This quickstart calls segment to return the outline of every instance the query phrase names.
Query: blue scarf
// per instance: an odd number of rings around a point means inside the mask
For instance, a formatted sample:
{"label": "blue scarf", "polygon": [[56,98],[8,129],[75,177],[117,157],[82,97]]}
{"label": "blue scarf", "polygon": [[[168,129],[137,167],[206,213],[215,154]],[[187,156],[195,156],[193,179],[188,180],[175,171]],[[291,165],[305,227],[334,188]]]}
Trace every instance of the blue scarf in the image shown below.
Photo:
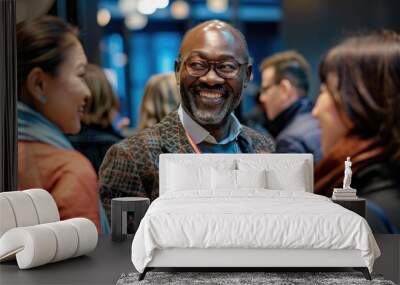
{"label": "blue scarf", "polygon": [[17,102],[18,118],[18,140],[29,141],[36,141],[45,143],[63,149],[72,150],[73,148],[71,144],[64,135],[59,128],[52,123],[39,113],[35,111],[31,108],[21,102]]}

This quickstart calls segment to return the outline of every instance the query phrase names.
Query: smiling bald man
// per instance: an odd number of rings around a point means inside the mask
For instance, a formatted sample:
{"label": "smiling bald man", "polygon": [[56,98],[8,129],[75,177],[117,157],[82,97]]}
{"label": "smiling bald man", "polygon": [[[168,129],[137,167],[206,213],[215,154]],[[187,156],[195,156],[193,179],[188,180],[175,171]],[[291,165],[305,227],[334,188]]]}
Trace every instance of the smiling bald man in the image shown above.
{"label": "smiling bald man", "polygon": [[252,71],[247,44],[243,35],[236,29],[230,25],[220,21],[213,20],[199,24],[187,32],[182,42],[179,54],[175,62],[175,74],[182,101],[177,111],[172,112],[156,125],[130,137],[111,147],[106,156],[100,169],[100,192],[105,209],[109,215],[111,199],[116,197],[129,196],[147,197],[153,200],[159,196],[158,165],[160,153],[265,153],[274,151],[273,139],[264,136],[241,124],[232,112],[239,105],[243,91],[249,81]]}

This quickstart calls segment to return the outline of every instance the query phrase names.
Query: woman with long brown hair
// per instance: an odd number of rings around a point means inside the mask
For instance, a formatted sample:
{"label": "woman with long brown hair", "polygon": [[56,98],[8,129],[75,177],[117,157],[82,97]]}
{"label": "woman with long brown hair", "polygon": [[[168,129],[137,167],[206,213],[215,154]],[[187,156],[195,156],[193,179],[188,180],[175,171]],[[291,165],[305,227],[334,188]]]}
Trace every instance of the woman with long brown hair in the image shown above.
{"label": "woman with long brown hair", "polygon": [[322,131],[322,147],[324,159],[315,168],[315,192],[322,195],[331,196],[333,188],[342,186],[344,168],[343,166],[347,156],[351,157],[353,174],[351,186],[356,189],[359,196],[367,199],[367,219],[374,232],[382,232],[399,233],[400,225],[400,35],[389,31],[383,31],[366,35],[349,38],[329,51],[320,65],[321,88],[319,97],[312,114],[319,119]]}

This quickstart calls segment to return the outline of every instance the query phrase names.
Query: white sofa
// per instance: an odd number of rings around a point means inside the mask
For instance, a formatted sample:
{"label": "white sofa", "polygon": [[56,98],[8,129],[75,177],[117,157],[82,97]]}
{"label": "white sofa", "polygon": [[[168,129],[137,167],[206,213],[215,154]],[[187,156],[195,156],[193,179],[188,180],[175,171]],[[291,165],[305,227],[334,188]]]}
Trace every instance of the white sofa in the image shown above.
{"label": "white sofa", "polygon": [[96,227],[93,222],[85,218],[74,218],[61,221],[56,203],[48,191],[41,189],[28,189],[30,190],[4,192],[0,193],[0,262],[12,260],[16,259],[20,269],[27,269],[55,262],[85,254],[95,249],[98,239],[98,235]]}

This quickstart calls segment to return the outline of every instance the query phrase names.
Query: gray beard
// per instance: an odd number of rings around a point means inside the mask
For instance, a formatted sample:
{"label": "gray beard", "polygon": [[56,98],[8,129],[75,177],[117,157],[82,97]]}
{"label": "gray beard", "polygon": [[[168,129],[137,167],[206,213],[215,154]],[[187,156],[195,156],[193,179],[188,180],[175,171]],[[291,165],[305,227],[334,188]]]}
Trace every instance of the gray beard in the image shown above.
{"label": "gray beard", "polygon": [[[203,126],[208,125],[219,125],[223,124],[229,115],[239,104],[240,100],[235,101],[233,96],[228,99],[230,101],[224,103],[221,110],[217,111],[202,110],[198,109],[195,102],[194,97],[189,91],[186,94],[186,92],[181,85],[180,92],[182,100],[182,104],[185,106],[185,110],[191,115],[196,122]],[[188,96],[184,96],[188,93],[191,94]]]}
{"label": "gray beard", "polygon": [[197,122],[202,125],[218,125],[222,123],[230,113],[231,111],[228,104],[224,105],[222,109],[218,112],[211,112],[207,110],[201,110],[197,109],[195,102],[191,100],[190,103],[192,114]]}

